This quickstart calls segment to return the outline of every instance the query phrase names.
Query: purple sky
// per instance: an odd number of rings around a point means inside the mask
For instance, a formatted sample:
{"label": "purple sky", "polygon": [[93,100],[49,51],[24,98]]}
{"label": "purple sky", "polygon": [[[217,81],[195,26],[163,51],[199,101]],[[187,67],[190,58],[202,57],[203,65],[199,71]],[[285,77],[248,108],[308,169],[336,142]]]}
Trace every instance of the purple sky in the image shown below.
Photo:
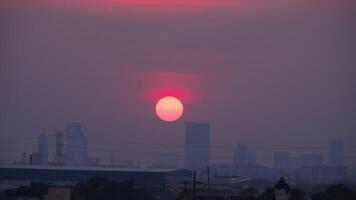
{"label": "purple sky", "polygon": [[[351,1],[310,0],[293,1],[277,0],[268,1],[210,0],[163,1],[125,0],[85,0],[65,1],[54,0],[46,4],[44,0],[12,1],[5,0],[0,3],[0,67],[0,112],[0,141],[12,139],[37,136],[42,133],[53,133],[54,128],[61,129],[74,120],[81,122],[89,139],[89,147],[104,147],[109,145],[93,141],[89,137],[150,142],[184,144],[184,121],[202,121],[211,123],[211,145],[233,147],[237,142],[246,141],[252,147],[300,147],[327,146],[328,138],[339,137],[344,139],[347,146],[356,146],[356,123],[355,34],[356,4]],[[154,112],[154,105],[159,97],[166,94],[180,97],[185,105],[185,116],[178,122],[170,124],[159,121]],[[92,150],[91,155],[106,158],[111,155],[137,160],[153,160],[148,156]],[[8,143],[6,147],[17,147],[13,152],[0,152],[0,158],[12,157],[19,159],[24,146],[35,145],[34,141],[13,145]],[[171,151],[150,146],[143,147],[119,144],[109,144],[114,148],[119,146],[130,151],[135,148],[150,152]],[[216,157],[232,155],[232,151],[212,149],[212,162],[225,161]],[[257,156],[272,156],[271,151],[262,151]],[[355,149],[347,149],[346,156],[354,155]],[[348,158],[347,163],[356,165],[356,158]],[[269,164],[271,160],[258,159],[258,162]],[[183,149],[177,148],[172,150],[181,154]],[[292,157],[302,152],[294,151]]]}

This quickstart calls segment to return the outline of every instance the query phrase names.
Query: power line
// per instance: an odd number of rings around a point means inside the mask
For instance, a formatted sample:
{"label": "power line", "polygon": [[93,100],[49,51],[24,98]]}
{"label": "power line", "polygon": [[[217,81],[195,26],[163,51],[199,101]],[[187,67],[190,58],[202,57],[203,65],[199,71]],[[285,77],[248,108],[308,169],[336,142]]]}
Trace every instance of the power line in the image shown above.
{"label": "power line", "polygon": [[16,147],[4,148],[0,148],[0,151],[18,151],[19,149],[23,150],[27,149],[28,150],[34,150],[38,149],[38,147],[32,146],[27,146],[23,147]]}
{"label": "power line", "polygon": [[[155,156],[170,157],[184,157],[182,158],[188,157],[199,158],[203,158],[202,156],[190,155],[185,154],[169,153],[162,153],[143,151],[130,151],[114,148],[109,148],[91,147],[90,150],[94,150],[99,151],[108,152],[112,153],[116,151],[119,153],[134,154]],[[210,155],[209,158],[212,159],[231,159],[234,157],[232,156],[218,156]],[[275,158],[272,156],[258,156],[257,159],[269,160],[273,160]],[[63,144],[63,147],[78,149],[82,148],[82,147],[74,145],[67,144]],[[304,159],[300,156],[296,156],[298,157],[289,157],[290,160],[297,160]],[[356,158],[356,156],[352,155],[354,156],[344,156],[341,158]],[[50,153],[46,155],[55,155],[55,153]],[[23,150],[21,149],[23,148],[18,148],[19,151]],[[17,148],[14,148],[10,150],[14,150]],[[76,156],[74,155],[69,155],[72,156]]]}
{"label": "power line", "polygon": [[0,143],[7,143],[18,142],[25,141],[34,140],[38,140],[38,137],[24,137],[24,138],[8,139],[2,140],[4,139],[0,140]]}
{"label": "power line", "polygon": [[[130,144],[145,145],[160,146],[175,147],[180,148],[184,148],[187,146],[184,144],[162,143],[157,143],[141,142],[129,140],[123,140],[107,139],[91,137],[86,137],[87,139],[91,139],[91,141],[99,142],[114,143]],[[327,146],[321,146],[319,147],[248,147],[248,149],[255,150],[308,150],[325,149],[329,149],[329,147]],[[190,148],[199,148],[220,149],[228,149],[232,150],[236,149],[236,146],[224,146],[208,145],[210,146],[202,145],[189,145]],[[333,147],[333,149],[338,148],[348,149],[349,148],[351,149],[356,148],[356,146],[344,146],[342,147]],[[74,138],[80,138],[82,137],[67,136],[65,137]]]}
{"label": "power line", "polygon": [[[185,148],[186,146],[185,144],[163,143],[154,143],[137,141],[127,140],[123,140],[107,139],[92,137],[85,137],[91,141],[98,142],[112,143],[129,144],[145,145],[158,146],[163,146],[179,148]],[[258,147],[254,146],[249,146],[248,149],[253,150],[318,150],[327,149],[331,148],[327,146],[301,147],[270,147],[262,146]],[[210,146],[202,145],[189,145],[190,148],[199,148],[220,149],[225,149],[232,150],[236,149],[236,146],[226,146],[208,145]],[[6,140],[1,140],[0,143],[16,142],[32,140],[36,140],[39,138],[30,137],[28,138],[22,138]],[[345,146],[341,147],[333,147],[333,149],[339,148],[348,149],[352,149],[356,148],[356,146]],[[66,135],[65,137],[70,138],[76,138],[80,139],[83,137],[78,137],[70,136]],[[48,134],[48,136],[55,136],[55,134]]]}

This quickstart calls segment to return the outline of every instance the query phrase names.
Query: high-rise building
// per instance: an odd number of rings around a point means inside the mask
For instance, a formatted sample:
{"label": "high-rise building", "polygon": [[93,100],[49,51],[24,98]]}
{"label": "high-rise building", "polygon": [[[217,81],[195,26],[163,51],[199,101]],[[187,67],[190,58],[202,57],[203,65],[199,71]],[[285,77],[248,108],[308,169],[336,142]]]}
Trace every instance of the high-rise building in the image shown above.
{"label": "high-rise building", "polygon": [[64,155],[64,131],[62,131],[56,130],[56,146],[55,151],[54,164],[59,165],[63,165],[65,164]]}
{"label": "high-rise building", "polygon": [[248,163],[248,145],[245,143],[238,143],[234,151],[234,158],[233,162],[239,166],[243,167],[247,167]]}
{"label": "high-rise building", "polygon": [[42,155],[41,155],[37,152],[35,152],[29,155],[29,165],[42,165],[42,159],[43,159]]}
{"label": "high-rise building", "polygon": [[66,145],[66,150],[65,161],[66,165],[77,166],[82,166],[87,165],[87,158],[88,160],[87,151],[87,139],[84,134],[82,128],[81,124],[77,122],[75,122],[67,126],[66,134],[65,136],[66,140],[65,147]]}
{"label": "high-rise building", "polygon": [[330,139],[329,142],[329,166],[334,167],[339,167],[343,166],[343,157],[344,147],[344,143],[342,139]]}
{"label": "high-rise building", "polygon": [[323,163],[323,159],[322,154],[316,153],[304,153],[306,154],[302,154],[301,159],[301,166],[304,167],[321,167]]}
{"label": "high-rise building", "polygon": [[48,164],[48,139],[47,135],[43,134],[39,136],[38,141],[38,151],[31,154],[30,155],[29,160],[29,164],[32,165],[43,165]]}
{"label": "high-rise building", "polygon": [[48,164],[48,153],[49,149],[48,142],[48,136],[45,134],[41,134],[38,139],[38,152],[41,156],[42,157],[41,162],[43,164]]}
{"label": "high-rise building", "polygon": [[288,170],[290,167],[290,157],[289,152],[279,151],[281,152],[274,152],[273,161],[273,165],[275,169],[279,169]]}
{"label": "high-rise building", "polygon": [[209,137],[210,133],[210,125],[207,123],[186,123],[185,128],[185,165],[187,169],[198,170],[202,170],[206,168],[209,163],[209,145],[210,141]]}

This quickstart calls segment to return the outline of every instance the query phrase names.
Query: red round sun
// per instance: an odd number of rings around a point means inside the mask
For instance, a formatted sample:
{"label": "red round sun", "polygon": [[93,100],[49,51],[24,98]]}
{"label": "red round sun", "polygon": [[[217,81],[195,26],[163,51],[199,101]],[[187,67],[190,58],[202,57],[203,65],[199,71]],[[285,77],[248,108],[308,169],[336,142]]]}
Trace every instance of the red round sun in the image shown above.
{"label": "red round sun", "polygon": [[168,122],[172,122],[177,120],[182,116],[183,112],[183,105],[181,101],[177,98],[172,96],[167,96],[162,98],[157,102],[156,107],[156,113],[159,118],[164,121]]}

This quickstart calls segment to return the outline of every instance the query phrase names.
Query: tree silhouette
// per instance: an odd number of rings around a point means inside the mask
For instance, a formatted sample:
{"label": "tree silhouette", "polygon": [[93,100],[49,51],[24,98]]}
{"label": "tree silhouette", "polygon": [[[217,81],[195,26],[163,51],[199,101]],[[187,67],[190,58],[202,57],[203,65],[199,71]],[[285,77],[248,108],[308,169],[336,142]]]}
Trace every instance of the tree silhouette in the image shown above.
{"label": "tree silhouette", "polygon": [[144,190],[135,188],[134,181],[133,180],[118,183],[107,178],[96,177],[80,183],[75,186],[72,196],[74,200],[83,200],[81,199],[90,200],[113,200],[117,199],[148,200],[152,199],[151,194]]}
{"label": "tree silhouette", "polygon": [[41,200],[43,199],[43,195],[47,193],[48,187],[48,186],[42,183],[38,182],[30,182],[32,183],[28,186],[21,186],[15,189],[6,190],[4,193],[5,195],[3,196],[12,197],[36,197],[41,199]]}
{"label": "tree silhouette", "polygon": [[313,200],[355,200],[356,198],[356,192],[352,190],[348,187],[346,185],[340,184],[336,184],[338,185],[333,185],[328,188],[325,192],[318,193],[311,196]]}

